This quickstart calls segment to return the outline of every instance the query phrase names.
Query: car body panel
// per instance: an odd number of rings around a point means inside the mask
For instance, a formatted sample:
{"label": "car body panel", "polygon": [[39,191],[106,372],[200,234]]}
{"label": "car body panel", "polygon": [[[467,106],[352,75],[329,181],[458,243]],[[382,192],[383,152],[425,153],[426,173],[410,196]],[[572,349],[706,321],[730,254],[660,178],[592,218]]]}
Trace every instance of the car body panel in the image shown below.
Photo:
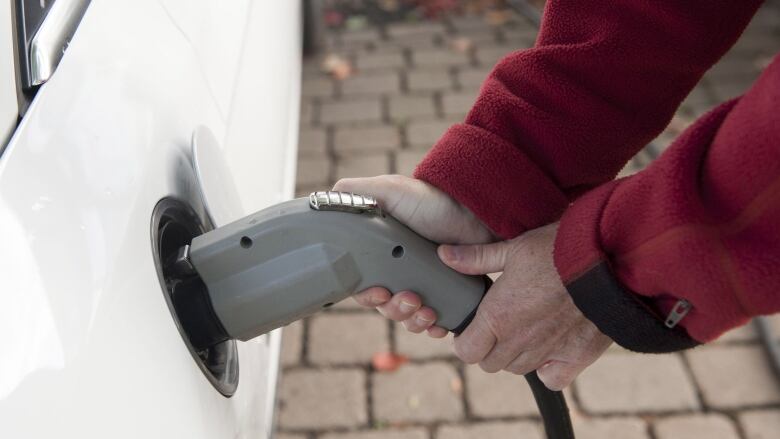
{"label": "car body panel", "polygon": [[[184,437],[269,437],[271,430],[279,344],[278,331],[239,345],[240,375],[238,390],[232,398],[225,398],[208,383],[184,346],[165,302],[152,259],[150,224],[153,207],[163,197],[174,196],[196,206],[199,202],[198,184],[190,164],[190,141],[193,130],[203,124],[222,142],[245,213],[293,195],[299,72],[299,3],[291,2],[236,1],[237,13],[220,14],[217,1],[167,0],[93,0],[55,74],[39,91],[0,160],[0,297],[4,298],[0,313],[2,361],[0,367],[0,430],[4,437]],[[294,51],[271,50],[270,54],[256,54],[274,42]],[[230,50],[217,51],[209,38],[231,46]],[[282,108],[268,122],[262,121],[271,107]],[[239,14],[245,17],[241,31],[231,28]],[[264,77],[251,77],[264,69]]]}

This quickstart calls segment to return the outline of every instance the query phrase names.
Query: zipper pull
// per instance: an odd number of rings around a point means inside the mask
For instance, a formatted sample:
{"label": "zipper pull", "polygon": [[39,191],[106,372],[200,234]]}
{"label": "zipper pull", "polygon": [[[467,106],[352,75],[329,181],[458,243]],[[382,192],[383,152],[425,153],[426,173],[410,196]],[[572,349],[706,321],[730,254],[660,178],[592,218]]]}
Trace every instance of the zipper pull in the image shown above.
{"label": "zipper pull", "polygon": [[692,308],[691,303],[684,299],[680,299],[675,305],[670,312],[666,318],[665,323],[666,327],[670,328],[674,328],[689,312]]}

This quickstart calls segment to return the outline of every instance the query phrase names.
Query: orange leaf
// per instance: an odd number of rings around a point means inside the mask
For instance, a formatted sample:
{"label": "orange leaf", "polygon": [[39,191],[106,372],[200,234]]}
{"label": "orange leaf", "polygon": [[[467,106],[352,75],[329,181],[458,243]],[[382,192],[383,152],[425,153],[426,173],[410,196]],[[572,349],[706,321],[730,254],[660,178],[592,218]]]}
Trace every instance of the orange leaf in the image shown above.
{"label": "orange leaf", "polygon": [[372,357],[372,365],[375,370],[382,372],[392,372],[398,369],[402,365],[408,362],[408,357],[398,354],[390,352],[377,352]]}

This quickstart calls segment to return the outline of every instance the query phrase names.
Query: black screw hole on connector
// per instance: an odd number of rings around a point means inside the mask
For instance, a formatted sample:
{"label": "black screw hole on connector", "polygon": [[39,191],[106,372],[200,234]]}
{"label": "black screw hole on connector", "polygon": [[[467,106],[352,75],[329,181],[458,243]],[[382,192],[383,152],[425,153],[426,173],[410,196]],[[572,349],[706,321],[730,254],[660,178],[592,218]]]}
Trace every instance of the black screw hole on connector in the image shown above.
{"label": "black screw hole on connector", "polygon": [[240,239],[240,244],[243,248],[247,249],[252,247],[253,243],[252,239],[246,236],[245,236]]}
{"label": "black screw hole on connector", "polygon": [[395,246],[392,250],[392,256],[395,258],[400,258],[404,256],[405,251],[403,246],[397,245],[399,246]]}
{"label": "black screw hole on connector", "polygon": [[334,302],[329,302],[322,305],[322,308],[328,308],[334,305]]}

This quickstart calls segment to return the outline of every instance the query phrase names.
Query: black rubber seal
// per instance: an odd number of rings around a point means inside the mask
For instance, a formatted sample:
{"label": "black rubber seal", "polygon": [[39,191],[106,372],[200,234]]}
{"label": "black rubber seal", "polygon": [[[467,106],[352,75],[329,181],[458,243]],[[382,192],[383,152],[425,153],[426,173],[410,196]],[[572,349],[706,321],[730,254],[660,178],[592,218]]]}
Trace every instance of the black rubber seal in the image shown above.
{"label": "black rubber seal", "polygon": [[229,336],[216,315],[211,302],[207,287],[199,277],[195,276],[178,282],[173,289],[171,297],[180,322],[189,336],[190,341],[197,351],[203,350],[229,340]]}
{"label": "black rubber seal", "polygon": [[[559,391],[553,391],[547,388],[541,381],[535,371],[524,375],[524,376],[532,391],[543,422],[547,439],[573,439],[575,438],[567,404],[563,393]],[[477,311],[477,307],[468,314],[468,315],[452,332],[457,336],[463,332],[473,319]],[[492,279],[487,276],[482,276],[485,283],[485,294],[489,290],[493,283]]]}

